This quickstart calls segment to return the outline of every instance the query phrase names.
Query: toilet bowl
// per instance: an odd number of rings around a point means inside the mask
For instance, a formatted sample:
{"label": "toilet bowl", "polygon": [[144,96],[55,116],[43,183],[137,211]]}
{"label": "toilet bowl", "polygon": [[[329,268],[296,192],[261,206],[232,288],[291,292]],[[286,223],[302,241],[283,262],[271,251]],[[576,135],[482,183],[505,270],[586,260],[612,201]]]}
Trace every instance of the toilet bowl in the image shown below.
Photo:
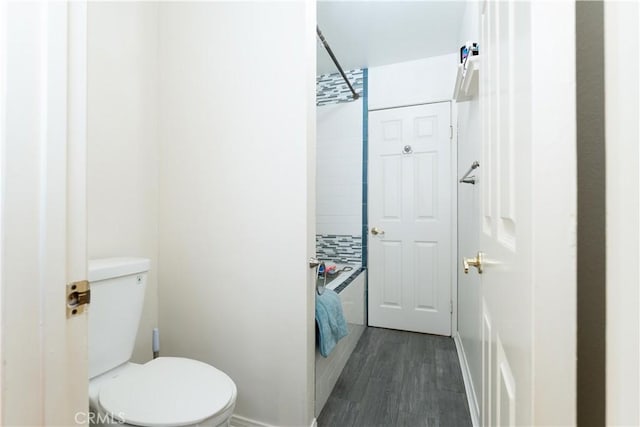
{"label": "toilet bowl", "polygon": [[149,427],[228,426],[235,406],[237,391],[235,384],[225,373],[208,364],[191,359],[178,357],[160,357],[143,364],[135,364],[130,361],[141,312],[149,260],[137,258],[114,258],[90,261],[89,278],[92,290],[92,299],[89,314],[89,384],[90,424],[98,426],[116,425]]}

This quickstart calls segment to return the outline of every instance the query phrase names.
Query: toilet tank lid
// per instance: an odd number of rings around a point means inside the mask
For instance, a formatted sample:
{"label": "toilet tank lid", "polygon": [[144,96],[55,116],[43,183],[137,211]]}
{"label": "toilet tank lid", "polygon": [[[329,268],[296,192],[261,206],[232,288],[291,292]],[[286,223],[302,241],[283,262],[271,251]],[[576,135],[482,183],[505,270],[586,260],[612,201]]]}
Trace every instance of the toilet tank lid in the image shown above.
{"label": "toilet tank lid", "polygon": [[150,260],[146,258],[128,257],[118,257],[116,258],[106,258],[90,260],[88,267],[88,280],[92,282],[146,272],[150,269]]}

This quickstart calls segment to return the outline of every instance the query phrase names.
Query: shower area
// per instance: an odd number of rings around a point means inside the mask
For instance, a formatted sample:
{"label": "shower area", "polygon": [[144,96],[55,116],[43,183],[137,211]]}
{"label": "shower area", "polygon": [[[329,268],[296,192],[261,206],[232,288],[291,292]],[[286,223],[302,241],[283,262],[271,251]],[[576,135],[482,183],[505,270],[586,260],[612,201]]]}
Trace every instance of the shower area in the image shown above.
{"label": "shower area", "polygon": [[[319,415],[366,326],[366,281],[367,193],[366,181],[367,113],[367,69],[356,69],[344,71],[340,70],[317,76],[316,117],[317,136],[316,160],[317,164],[316,185],[316,258],[323,262],[328,271],[334,267],[338,274],[321,274],[318,280],[319,292],[324,288],[333,290],[339,294],[349,334],[341,340],[326,358],[316,349],[315,377],[315,415]],[[327,45],[318,29],[319,40]],[[326,51],[319,46],[318,50]]]}

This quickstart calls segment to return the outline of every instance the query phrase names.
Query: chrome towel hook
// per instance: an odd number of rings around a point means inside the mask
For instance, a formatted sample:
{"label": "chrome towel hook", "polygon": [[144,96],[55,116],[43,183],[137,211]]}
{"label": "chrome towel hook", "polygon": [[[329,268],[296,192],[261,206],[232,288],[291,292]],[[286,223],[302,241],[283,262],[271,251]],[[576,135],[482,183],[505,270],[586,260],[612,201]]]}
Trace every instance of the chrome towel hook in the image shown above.
{"label": "chrome towel hook", "polygon": [[478,161],[474,161],[471,166],[470,168],[459,181],[461,183],[465,183],[475,185],[476,181],[476,179],[475,175],[473,176],[469,176],[469,175],[472,171],[480,166],[480,165]]}

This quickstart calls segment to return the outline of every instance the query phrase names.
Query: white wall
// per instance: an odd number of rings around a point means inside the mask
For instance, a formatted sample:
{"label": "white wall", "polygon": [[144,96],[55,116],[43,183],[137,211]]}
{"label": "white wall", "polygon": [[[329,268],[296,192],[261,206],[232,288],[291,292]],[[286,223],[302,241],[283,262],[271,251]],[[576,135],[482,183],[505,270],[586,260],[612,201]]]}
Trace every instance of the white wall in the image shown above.
{"label": "white wall", "polygon": [[316,217],[318,234],[336,234],[360,236],[362,232],[362,147],[363,140],[362,127],[363,106],[361,98],[352,102],[326,105],[317,107],[317,192]]}
{"label": "white wall", "polygon": [[458,53],[453,53],[446,55],[438,56],[417,60],[369,68],[369,110],[410,105],[431,102],[451,100],[455,82]]}
{"label": "white wall", "polygon": [[638,147],[640,107],[640,87],[637,77],[640,71],[640,62],[637,56],[627,54],[640,48],[640,34],[639,30],[640,8],[636,2],[605,2],[606,143],[607,251],[607,321],[606,330],[607,350],[606,354],[607,372],[606,416],[608,425],[640,425],[640,330],[640,290],[638,284],[640,273],[640,151]]}
{"label": "white wall", "polygon": [[273,425],[310,425],[313,418],[313,290],[307,258],[313,253],[315,228],[313,219],[314,183],[315,131],[315,3],[298,1],[277,3],[164,3],[160,5],[160,190],[160,328],[163,354],[191,357],[211,363],[231,376],[239,388],[235,415]]}
{"label": "white wall", "polygon": [[151,267],[143,315],[140,326],[134,357],[135,361],[142,362],[151,359],[151,329],[157,325],[158,229],[158,136],[157,121],[158,91],[157,68],[157,4],[140,2],[88,2],[88,166],[88,258],[123,256],[137,256],[151,258]]}
{"label": "white wall", "polygon": [[[464,353],[462,369],[466,376],[468,390],[472,395],[471,413],[477,419],[481,402],[482,371],[481,312],[481,282],[478,274],[458,274],[458,329],[460,350]],[[481,130],[479,98],[456,104],[457,116],[457,133],[458,153],[457,170],[460,178],[475,160],[479,161],[482,169],[481,148]],[[480,223],[480,197],[478,185],[458,184],[458,252],[457,263],[463,257],[473,257],[480,249],[479,243]],[[458,40],[461,47],[467,40],[479,42],[480,37],[479,28],[480,6],[479,2],[472,1],[467,4]],[[480,177],[480,169],[475,171],[475,177]]]}

